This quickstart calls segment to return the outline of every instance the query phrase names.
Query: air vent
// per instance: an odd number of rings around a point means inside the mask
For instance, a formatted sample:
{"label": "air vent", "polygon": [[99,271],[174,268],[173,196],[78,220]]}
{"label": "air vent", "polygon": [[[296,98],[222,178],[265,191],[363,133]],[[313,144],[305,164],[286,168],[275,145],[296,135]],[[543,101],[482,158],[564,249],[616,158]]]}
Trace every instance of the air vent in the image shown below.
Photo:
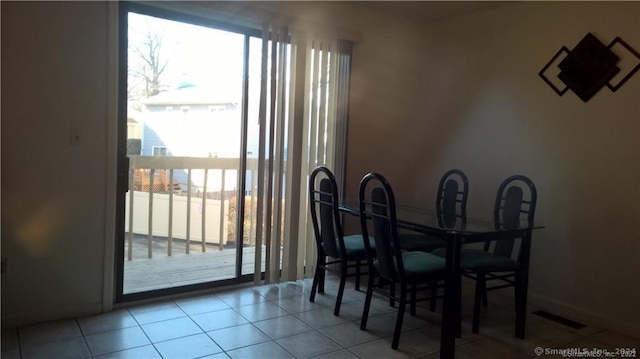
{"label": "air vent", "polygon": [[546,319],[550,320],[574,329],[581,329],[586,327],[586,325],[574,321],[555,314],[550,313],[546,311],[540,310],[532,312],[532,313],[542,317]]}

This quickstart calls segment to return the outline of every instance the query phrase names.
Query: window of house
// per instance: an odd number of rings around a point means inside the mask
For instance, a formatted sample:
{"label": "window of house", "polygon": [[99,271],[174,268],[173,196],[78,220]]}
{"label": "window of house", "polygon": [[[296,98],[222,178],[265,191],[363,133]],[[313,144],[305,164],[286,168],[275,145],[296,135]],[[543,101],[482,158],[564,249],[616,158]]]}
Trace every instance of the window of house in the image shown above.
{"label": "window of house", "polygon": [[167,156],[167,148],[162,146],[153,146],[152,150],[153,156]]}

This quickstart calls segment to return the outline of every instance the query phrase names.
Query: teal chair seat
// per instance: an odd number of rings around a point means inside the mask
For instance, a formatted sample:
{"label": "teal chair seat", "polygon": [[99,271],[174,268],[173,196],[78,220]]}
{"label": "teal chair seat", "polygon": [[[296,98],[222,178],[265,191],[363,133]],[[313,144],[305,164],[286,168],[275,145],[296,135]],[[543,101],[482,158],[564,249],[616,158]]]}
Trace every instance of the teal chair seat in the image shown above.
{"label": "teal chair seat", "polygon": [[[366,249],[364,244],[364,240],[362,235],[358,234],[359,235],[351,235],[344,237],[345,246],[347,253],[348,257],[357,257],[361,259],[366,260]],[[373,237],[369,237],[369,242],[371,250],[375,250],[375,240]]]}
{"label": "teal chair seat", "polygon": [[[346,251],[346,256],[349,261],[362,260],[366,260],[366,248],[365,248],[363,236],[359,234],[344,236],[343,238]],[[375,249],[375,241],[373,237],[370,237],[369,240],[371,249]],[[336,246],[340,246],[337,243]]]}
{"label": "teal chair seat", "polygon": [[[402,254],[402,262],[403,260],[405,278],[409,283],[420,282],[424,282],[425,278],[440,274],[445,271],[445,259],[441,257],[428,253],[420,251],[413,252],[406,252]],[[377,270],[380,270],[378,261],[375,261],[374,264]]]}

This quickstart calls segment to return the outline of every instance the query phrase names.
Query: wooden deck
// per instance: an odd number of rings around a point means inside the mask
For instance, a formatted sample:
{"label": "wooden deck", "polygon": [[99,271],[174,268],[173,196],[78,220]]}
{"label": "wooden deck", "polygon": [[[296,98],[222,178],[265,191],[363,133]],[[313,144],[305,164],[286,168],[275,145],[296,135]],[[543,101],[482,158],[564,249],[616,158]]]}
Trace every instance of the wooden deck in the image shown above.
{"label": "wooden deck", "polygon": [[[233,278],[235,276],[236,248],[226,248],[221,251],[217,245],[206,245],[206,251],[202,253],[202,244],[191,241],[190,254],[185,254],[186,245],[184,241],[174,240],[172,244],[172,255],[168,256],[167,252],[168,242],[163,238],[154,238],[152,245],[152,258],[148,258],[148,238],[140,236],[135,236],[133,248],[133,257],[131,261],[125,259],[124,267],[124,293],[126,294],[185,285]],[[243,247],[242,274],[251,274],[254,270],[255,247]]]}

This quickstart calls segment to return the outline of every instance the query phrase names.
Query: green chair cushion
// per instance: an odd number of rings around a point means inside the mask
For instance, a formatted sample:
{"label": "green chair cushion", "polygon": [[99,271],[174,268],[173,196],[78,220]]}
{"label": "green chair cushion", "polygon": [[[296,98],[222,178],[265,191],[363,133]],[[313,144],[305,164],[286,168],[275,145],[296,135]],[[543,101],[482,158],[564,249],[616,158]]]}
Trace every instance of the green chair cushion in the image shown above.
{"label": "green chair cushion", "polygon": [[[345,247],[348,260],[366,260],[366,253],[364,243],[363,236],[359,234],[354,235],[344,236]],[[370,237],[369,242],[372,249],[375,249],[375,243],[374,238]],[[339,249],[339,245],[337,244],[337,245]]]}
{"label": "green chair cushion", "polygon": [[[416,251],[414,252],[406,252],[402,254],[403,261],[406,279],[410,282],[423,282],[431,279],[434,275],[438,275],[443,273],[445,269],[445,260],[444,258],[420,251]],[[374,261],[374,266],[378,267],[378,261]]]}
{"label": "green chair cushion", "polygon": [[[463,249],[461,252],[461,266],[465,269],[477,272],[490,272],[513,271],[519,269],[519,263],[516,261],[510,258],[494,254],[486,251],[473,249]],[[443,257],[446,256],[446,249],[438,249],[431,252],[435,255]]]}
{"label": "green chair cushion", "polygon": [[438,248],[440,249],[436,249],[431,252],[434,255],[441,257],[445,257],[446,255],[446,248]]}
{"label": "green chair cushion", "polygon": [[403,250],[410,251],[417,251],[430,252],[438,248],[442,248],[446,247],[446,241],[436,236],[432,236],[423,234],[405,233],[401,233],[398,237],[399,242],[400,246]]}

